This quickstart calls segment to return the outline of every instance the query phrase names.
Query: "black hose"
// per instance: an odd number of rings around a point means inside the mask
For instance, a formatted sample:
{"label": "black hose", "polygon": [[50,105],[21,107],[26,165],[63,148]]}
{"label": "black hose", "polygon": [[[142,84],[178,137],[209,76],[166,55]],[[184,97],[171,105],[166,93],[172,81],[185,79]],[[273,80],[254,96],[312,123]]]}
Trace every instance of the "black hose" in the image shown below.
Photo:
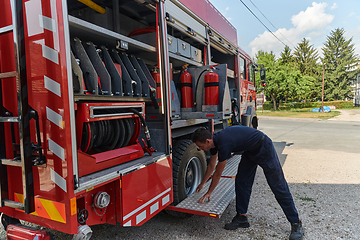
{"label": "black hose", "polygon": [[144,133],[145,135],[148,148],[151,148],[151,139],[149,131],[147,126],[145,120],[140,112],[132,108],[129,109],[129,110],[139,116],[140,119],[144,128]]}
{"label": "black hose", "polygon": [[195,96],[194,101],[196,104],[196,100],[197,90],[198,84],[201,77],[204,72],[210,70],[208,69],[204,69],[200,74],[198,78],[197,79],[195,87]]}

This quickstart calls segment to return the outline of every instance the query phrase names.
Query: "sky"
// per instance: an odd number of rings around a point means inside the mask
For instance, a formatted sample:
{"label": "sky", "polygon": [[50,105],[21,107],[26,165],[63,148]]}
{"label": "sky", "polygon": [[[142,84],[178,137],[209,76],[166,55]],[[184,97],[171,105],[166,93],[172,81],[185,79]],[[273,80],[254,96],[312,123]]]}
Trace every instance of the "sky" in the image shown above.
{"label": "sky", "polygon": [[[330,0],[326,1],[290,0],[273,0],[269,1],[257,0],[225,0],[209,0],[227,19],[237,30],[238,41],[238,45],[248,53],[252,58],[260,50],[268,52],[273,51],[278,58],[284,49],[284,44],[288,45],[292,51],[298,44],[304,38],[308,39],[310,44],[318,50],[319,56],[323,56],[321,48],[323,48],[327,38],[333,29],[344,28],[346,40],[352,38],[352,42],[355,46],[355,53],[360,55],[360,0]],[[271,31],[269,32],[249,11],[242,2],[244,2],[252,11]],[[271,33],[272,32],[278,39],[276,39]]]}

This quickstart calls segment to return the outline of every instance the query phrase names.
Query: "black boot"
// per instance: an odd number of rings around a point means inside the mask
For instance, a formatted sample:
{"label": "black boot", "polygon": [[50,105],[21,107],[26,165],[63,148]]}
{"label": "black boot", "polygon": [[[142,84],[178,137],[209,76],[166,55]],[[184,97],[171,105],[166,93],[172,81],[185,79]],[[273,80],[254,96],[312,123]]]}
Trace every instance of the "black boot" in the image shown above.
{"label": "black boot", "polygon": [[289,240],[302,240],[303,238],[304,232],[304,228],[303,230],[301,219],[299,222],[295,223],[291,223],[291,233],[289,237]]}
{"label": "black boot", "polygon": [[246,228],[250,227],[250,225],[248,221],[247,216],[242,214],[243,215],[238,214],[233,218],[232,222],[225,224],[225,229],[228,230],[234,230],[238,228]]}

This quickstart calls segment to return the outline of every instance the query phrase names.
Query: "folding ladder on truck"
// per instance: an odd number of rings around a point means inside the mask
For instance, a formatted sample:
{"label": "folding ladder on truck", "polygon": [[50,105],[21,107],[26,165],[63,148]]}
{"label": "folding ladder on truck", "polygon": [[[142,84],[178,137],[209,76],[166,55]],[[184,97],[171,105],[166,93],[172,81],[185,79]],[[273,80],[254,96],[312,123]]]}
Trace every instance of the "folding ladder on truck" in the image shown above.
{"label": "folding ladder on truck", "polygon": [[[5,63],[4,58],[0,59],[1,98],[0,113],[0,121],[1,147],[0,176],[0,207],[8,207],[22,210],[28,214],[35,211],[34,198],[33,175],[32,170],[34,165],[44,164],[44,160],[42,154],[37,112],[32,109],[28,104],[26,80],[26,71],[24,51],[23,33],[20,29],[23,31],[23,20],[22,1],[10,0],[9,8],[6,12],[11,12],[11,24],[0,28],[0,34],[1,40],[9,41],[9,47],[13,38],[14,49],[7,49],[14,58]],[[23,202],[15,201],[11,192],[9,192],[8,174],[18,174],[20,170],[16,168],[21,168],[21,176],[23,196]],[[38,144],[31,143],[30,136],[30,119],[35,119]],[[35,158],[33,156],[33,151],[39,151],[39,156]],[[5,132],[9,133],[9,128],[11,133],[11,142],[9,136],[5,136]],[[14,154],[4,151],[10,149],[10,143]],[[15,124],[19,127],[18,132],[14,130]],[[10,106],[12,110],[7,109],[5,102]],[[14,94],[16,94],[17,101],[15,102]],[[20,59],[24,59],[24,63],[21,63]],[[14,98],[12,103],[10,103],[12,96]],[[15,60],[15,63],[8,63],[11,61]],[[18,133],[18,138],[14,137]],[[14,92],[9,91],[11,88]]]}

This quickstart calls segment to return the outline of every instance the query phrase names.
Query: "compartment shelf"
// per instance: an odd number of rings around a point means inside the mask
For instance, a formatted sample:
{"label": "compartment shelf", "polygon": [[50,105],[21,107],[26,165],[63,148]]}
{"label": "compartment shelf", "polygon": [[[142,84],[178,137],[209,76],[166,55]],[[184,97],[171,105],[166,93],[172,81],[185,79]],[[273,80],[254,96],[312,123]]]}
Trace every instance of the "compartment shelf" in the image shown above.
{"label": "compartment shelf", "polygon": [[74,101],[77,102],[87,102],[92,101],[90,102],[97,101],[106,101],[125,102],[151,102],[151,98],[139,97],[119,96],[99,95],[74,95]]}
{"label": "compartment shelf", "polygon": [[179,67],[187,63],[188,63],[195,66],[203,66],[203,64],[192,60],[177,54],[169,52],[170,61],[173,63],[174,67]]}
{"label": "compartment shelf", "polygon": [[154,53],[156,52],[156,48],[147,44],[141,42],[120,34],[88,22],[70,15],[69,16],[69,26],[72,37],[77,37],[84,41],[91,41],[95,44],[101,44],[107,46],[115,47],[118,40],[124,41],[128,43],[128,50],[131,52],[136,52],[142,50],[149,52]]}

